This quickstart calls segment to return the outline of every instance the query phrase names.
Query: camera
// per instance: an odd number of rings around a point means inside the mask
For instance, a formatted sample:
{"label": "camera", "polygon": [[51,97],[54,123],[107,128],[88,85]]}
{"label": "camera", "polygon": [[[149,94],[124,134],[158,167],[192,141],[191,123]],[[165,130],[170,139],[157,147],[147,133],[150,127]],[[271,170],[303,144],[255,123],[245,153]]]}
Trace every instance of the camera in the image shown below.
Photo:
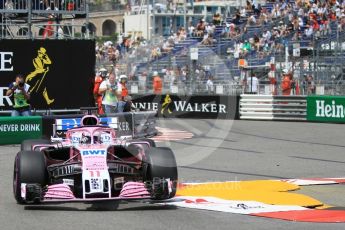
{"label": "camera", "polygon": [[24,82],[19,82],[18,85],[20,88],[24,87]]}

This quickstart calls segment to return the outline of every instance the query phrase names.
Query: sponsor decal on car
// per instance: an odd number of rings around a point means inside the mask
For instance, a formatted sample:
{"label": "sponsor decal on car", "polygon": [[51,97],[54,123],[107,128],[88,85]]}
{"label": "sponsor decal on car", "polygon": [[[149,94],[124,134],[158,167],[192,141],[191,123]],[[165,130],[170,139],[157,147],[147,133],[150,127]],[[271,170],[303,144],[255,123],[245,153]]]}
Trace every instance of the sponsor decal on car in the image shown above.
{"label": "sponsor decal on car", "polygon": [[105,155],[106,151],[107,150],[102,149],[100,150],[82,150],[82,154],[83,156],[90,155]]}

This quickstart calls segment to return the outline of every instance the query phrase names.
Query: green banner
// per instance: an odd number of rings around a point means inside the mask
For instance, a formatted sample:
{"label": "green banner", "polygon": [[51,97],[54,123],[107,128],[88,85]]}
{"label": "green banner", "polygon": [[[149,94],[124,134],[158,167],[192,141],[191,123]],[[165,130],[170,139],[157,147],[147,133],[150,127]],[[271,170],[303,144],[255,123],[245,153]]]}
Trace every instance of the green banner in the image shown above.
{"label": "green banner", "polygon": [[0,144],[17,144],[21,143],[24,139],[36,139],[42,137],[42,118],[39,116],[32,116],[28,117],[0,117]]}
{"label": "green banner", "polygon": [[330,122],[339,123],[345,123],[345,96],[308,96],[307,99],[307,120],[312,121]]}

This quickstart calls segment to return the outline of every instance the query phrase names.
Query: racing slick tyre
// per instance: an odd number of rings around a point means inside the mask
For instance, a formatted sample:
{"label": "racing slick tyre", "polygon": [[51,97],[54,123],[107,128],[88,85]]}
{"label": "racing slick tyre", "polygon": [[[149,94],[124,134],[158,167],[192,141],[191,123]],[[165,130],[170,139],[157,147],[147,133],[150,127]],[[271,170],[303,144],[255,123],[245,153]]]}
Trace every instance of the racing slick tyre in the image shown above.
{"label": "racing slick tyre", "polygon": [[34,145],[43,144],[51,144],[51,141],[47,139],[27,139],[29,140],[24,140],[21,144],[21,150],[27,151],[31,151],[32,150],[32,146]]}
{"label": "racing slick tyre", "polygon": [[[145,153],[147,166],[144,178],[145,182],[149,184],[149,188],[151,192],[152,199],[156,200],[160,200],[167,199],[174,197],[176,193],[177,183],[178,177],[177,166],[174,154],[170,148],[162,147],[152,147]],[[169,183],[166,179],[170,180],[170,184]]]}
{"label": "racing slick tyre", "polygon": [[21,184],[23,183],[36,185],[40,185],[40,187],[47,184],[47,179],[48,177],[46,167],[46,163],[44,155],[40,152],[36,151],[20,151],[16,156],[14,164],[13,185],[13,190],[14,196],[17,202],[21,204],[25,203],[21,196]]}

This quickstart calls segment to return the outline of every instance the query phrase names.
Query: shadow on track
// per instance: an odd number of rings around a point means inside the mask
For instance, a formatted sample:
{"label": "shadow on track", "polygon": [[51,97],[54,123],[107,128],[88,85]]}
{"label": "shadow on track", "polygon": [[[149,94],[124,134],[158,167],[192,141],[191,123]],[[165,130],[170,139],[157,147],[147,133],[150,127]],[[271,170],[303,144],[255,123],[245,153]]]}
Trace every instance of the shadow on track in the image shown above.
{"label": "shadow on track", "polygon": [[[38,211],[73,211],[71,212],[80,211],[115,211],[119,212],[124,211],[166,211],[175,210],[178,208],[174,206],[160,205],[148,204],[142,205],[143,203],[138,203],[136,204],[141,204],[141,206],[130,207],[122,208],[120,206],[121,202],[112,202],[110,203],[95,203],[90,206],[91,207],[81,208],[71,207],[59,206],[51,204],[47,204],[43,205],[42,204],[32,205],[26,205],[23,210]],[[131,202],[131,204],[135,204],[135,203]]]}

